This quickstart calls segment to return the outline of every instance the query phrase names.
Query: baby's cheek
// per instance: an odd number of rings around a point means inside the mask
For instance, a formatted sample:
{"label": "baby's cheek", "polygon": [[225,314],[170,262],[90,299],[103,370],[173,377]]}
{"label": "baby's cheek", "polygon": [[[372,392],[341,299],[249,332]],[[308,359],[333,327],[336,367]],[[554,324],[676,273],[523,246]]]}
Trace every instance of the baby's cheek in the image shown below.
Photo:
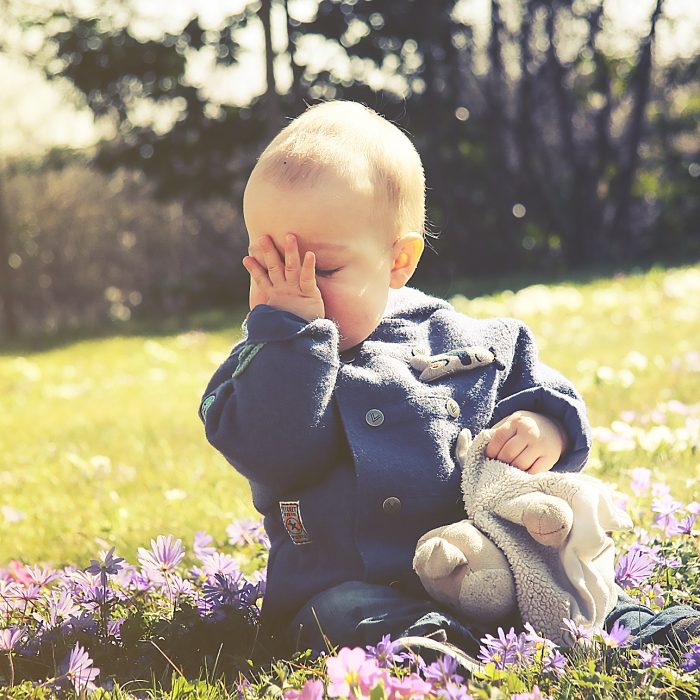
{"label": "baby's cheek", "polygon": [[329,292],[329,282],[328,278],[324,278],[322,277],[316,276],[316,286],[318,287],[319,291],[324,299],[324,301]]}

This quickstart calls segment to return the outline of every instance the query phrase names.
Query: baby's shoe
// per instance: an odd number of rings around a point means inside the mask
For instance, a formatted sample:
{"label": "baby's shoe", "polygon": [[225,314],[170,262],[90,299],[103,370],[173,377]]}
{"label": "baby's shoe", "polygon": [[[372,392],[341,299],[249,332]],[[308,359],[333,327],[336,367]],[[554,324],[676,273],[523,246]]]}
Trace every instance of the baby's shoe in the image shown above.
{"label": "baby's shoe", "polygon": [[396,651],[408,651],[420,656],[425,662],[430,663],[437,660],[442,656],[446,656],[454,660],[457,664],[456,672],[464,676],[468,676],[477,671],[481,670],[482,666],[479,661],[456,646],[447,641],[447,636],[444,630],[439,630],[430,636],[406,636],[395,639]]}
{"label": "baby's shoe", "polygon": [[675,622],[664,632],[656,633],[652,639],[652,641],[658,644],[668,645],[679,651],[685,651],[685,647],[691,642],[700,640],[700,616],[688,616],[680,619]]}

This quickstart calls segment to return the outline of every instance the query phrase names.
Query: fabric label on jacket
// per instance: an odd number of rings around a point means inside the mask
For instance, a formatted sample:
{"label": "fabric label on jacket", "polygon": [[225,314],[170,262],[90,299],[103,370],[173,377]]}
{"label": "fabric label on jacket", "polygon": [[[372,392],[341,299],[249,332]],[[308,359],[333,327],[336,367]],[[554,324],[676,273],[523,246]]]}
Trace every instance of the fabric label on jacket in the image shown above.
{"label": "fabric label on jacket", "polygon": [[308,544],[312,542],[310,537],[304,526],[302,521],[299,501],[280,501],[280,507],[283,523],[293,543],[297,545]]}

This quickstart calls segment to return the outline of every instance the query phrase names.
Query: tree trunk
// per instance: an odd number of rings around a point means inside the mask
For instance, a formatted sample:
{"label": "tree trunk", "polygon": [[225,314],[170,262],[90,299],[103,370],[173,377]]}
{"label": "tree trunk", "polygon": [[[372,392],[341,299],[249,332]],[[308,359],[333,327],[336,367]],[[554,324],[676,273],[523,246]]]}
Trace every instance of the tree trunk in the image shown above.
{"label": "tree trunk", "polygon": [[286,22],[285,21],[287,44],[287,48],[292,76],[292,84],[290,89],[290,93],[295,107],[303,104],[303,92],[301,82],[303,74],[303,69],[295,60],[295,54],[296,48],[292,36],[294,29],[288,8],[288,0],[283,0]]}
{"label": "tree trunk", "polygon": [[607,212],[605,231],[610,240],[615,241],[617,255],[623,256],[630,241],[629,211],[631,203],[631,192],[639,161],[639,149],[643,134],[645,110],[648,102],[652,67],[652,52],[657,22],[661,14],[664,0],[658,0],[650,20],[650,31],[642,41],[637,63],[632,78],[633,104],[626,130],[617,174],[611,185],[611,207]]}
{"label": "tree trunk", "polygon": [[493,168],[489,169],[489,183],[497,205],[495,214],[500,230],[500,242],[502,250],[509,250],[514,241],[514,225],[511,211],[514,201],[512,178],[508,162],[508,146],[510,139],[506,100],[506,80],[503,56],[502,38],[505,32],[505,27],[501,14],[500,0],[491,0],[490,33],[488,44],[489,69],[486,84],[486,135],[493,158]]}
{"label": "tree trunk", "polygon": [[567,224],[566,203],[562,201],[558,179],[553,176],[551,159],[547,152],[548,147],[535,123],[536,104],[533,98],[534,79],[531,67],[532,54],[530,45],[538,0],[529,0],[524,4],[518,42],[521,79],[517,85],[516,102],[516,116],[513,129],[520,170],[519,180],[526,194],[526,199],[537,202],[548,220],[548,226],[554,231],[565,231]]}
{"label": "tree trunk", "polygon": [[607,251],[602,229],[603,223],[603,205],[599,193],[604,181],[612,155],[611,137],[610,132],[613,101],[610,70],[605,56],[601,51],[597,42],[602,26],[602,21],[605,11],[605,0],[601,0],[600,5],[591,12],[587,19],[589,26],[588,37],[586,46],[592,52],[595,68],[592,90],[602,96],[603,102],[599,109],[592,116],[594,135],[590,147],[591,157],[581,159],[581,165],[585,167],[584,173],[585,178],[580,188],[582,210],[587,212],[586,222],[588,227],[587,244],[588,251],[582,250],[583,242],[575,243],[572,249],[572,259],[586,259],[592,262],[601,262],[605,260]]}
{"label": "tree trunk", "polygon": [[0,164],[0,299],[2,318],[2,329],[6,337],[13,338],[19,334],[19,324],[12,276],[14,272],[9,264],[11,233],[9,216],[4,195],[4,170]]}
{"label": "tree trunk", "polygon": [[271,15],[272,7],[272,0],[261,0],[260,17],[263,27],[265,50],[266,84],[266,90],[264,96],[267,119],[267,130],[270,137],[276,133],[279,128],[281,120],[281,113],[279,96],[277,91],[274,70],[274,65],[275,55],[272,43]]}

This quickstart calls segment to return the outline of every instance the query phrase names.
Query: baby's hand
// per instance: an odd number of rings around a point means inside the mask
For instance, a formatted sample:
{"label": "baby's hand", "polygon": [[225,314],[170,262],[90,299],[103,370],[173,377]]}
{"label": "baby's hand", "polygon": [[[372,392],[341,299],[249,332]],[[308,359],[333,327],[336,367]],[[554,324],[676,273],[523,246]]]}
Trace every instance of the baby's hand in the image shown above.
{"label": "baby's hand", "polygon": [[254,254],[243,258],[243,264],[251,277],[250,306],[251,310],[260,303],[265,303],[282,310],[291,312],[308,321],[324,317],[325,310],[321,294],[316,283],[315,272],[316,259],[313,252],[307,250],[302,264],[300,257],[296,236],[289,234],[285,237],[284,264],[272,240],[267,234],[261,238],[259,245],[250,251]]}
{"label": "baby's hand", "polygon": [[485,451],[486,456],[505,462],[531,474],[541,473],[550,470],[559,459],[566,447],[566,435],[562,426],[555,420],[544,415],[528,411],[517,411],[500,421],[491,429],[494,431]]}

